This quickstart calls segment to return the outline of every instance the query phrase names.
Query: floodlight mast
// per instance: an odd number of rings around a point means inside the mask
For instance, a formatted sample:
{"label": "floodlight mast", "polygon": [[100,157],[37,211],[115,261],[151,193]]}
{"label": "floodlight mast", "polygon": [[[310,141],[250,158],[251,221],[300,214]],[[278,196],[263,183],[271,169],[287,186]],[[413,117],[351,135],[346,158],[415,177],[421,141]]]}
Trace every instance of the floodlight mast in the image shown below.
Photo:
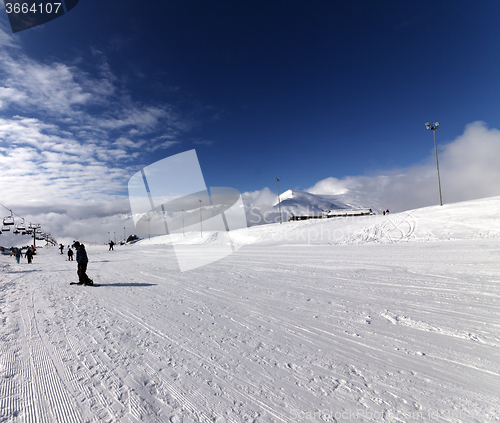
{"label": "floodlight mast", "polygon": [[279,185],[280,177],[276,177],[275,180],[276,182],[277,180],[278,192],[278,202],[279,206],[280,220],[280,224],[282,224],[282,218],[280,202],[280,198]]}
{"label": "floodlight mast", "polygon": [[435,149],[437,168],[438,181],[439,193],[440,205],[442,206],[443,205],[442,198],[439,167],[438,156],[437,148],[436,135],[435,130],[440,126],[439,122],[432,123],[426,122],[428,123],[425,123],[426,128],[432,130],[434,134],[434,139]]}

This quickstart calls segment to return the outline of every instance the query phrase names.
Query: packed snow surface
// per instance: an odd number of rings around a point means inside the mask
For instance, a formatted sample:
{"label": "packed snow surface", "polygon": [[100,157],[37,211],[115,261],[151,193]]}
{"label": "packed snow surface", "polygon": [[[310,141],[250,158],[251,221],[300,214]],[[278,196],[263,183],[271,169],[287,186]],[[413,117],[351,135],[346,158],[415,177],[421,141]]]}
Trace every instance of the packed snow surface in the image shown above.
{"label": "packed snow surface", "polygon": [[90,260],[88,273],[100,287],[68,285],[77,279],[75,262],[68,262],[56,247],[40,249],[30,266],[24,258],[19,266],[13,257],[0,255],[0,422],[335,422],[487,422],[500,420],[500,197],[416,210],[392,215],[295,222],[258,226],[232,234],[241,248],[224,259],[188,272],[180,272],[170,242],[217,244],[217,233],[189,234],[183,239],[156,238],[108,251],[107,246],[87,247]]}

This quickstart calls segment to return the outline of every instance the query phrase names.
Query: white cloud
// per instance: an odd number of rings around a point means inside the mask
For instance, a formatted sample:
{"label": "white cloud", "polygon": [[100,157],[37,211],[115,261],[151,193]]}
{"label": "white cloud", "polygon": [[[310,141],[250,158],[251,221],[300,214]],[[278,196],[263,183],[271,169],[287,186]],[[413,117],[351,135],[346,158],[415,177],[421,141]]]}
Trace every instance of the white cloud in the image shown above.
{"label": "white cloud", "polygon": [[16,57],[6,54],[1,62],[0,71],[3,75],[2,85],[4,89],[0,92],[0,99],[3,109],[12,105],[19,107],[23,110],[35,109],[40,111],[49,112],[62,116],[74,114],[80,106],[95,102],[113,93],[113,86],[106,80],[96,80],[74,67],[59,63],[46,64],[37,62],[24,56]]}
{"label": "white cloud", "polygon": [[12,34],[8,34],[7,31],[6,33],[0,24],[0,47],[18,47],[17,42],[16,44],[15,39]]}
{"label": "white cloud", "polygon": [[128,138],[124,137],[119,137],[113,144],[119,147],[137,149],[137,148],[141,148],[144,144],[145,141],[141,140],[142,141],[133,141]]}
{"label": "white cloud", "polygon": [[256,207],[261,207],[263,208],[268,207],[272,207],[276,203],[277,199],[277,195],[270,190],[270,189],[266,187],[264,189],[251,192],[244,192],[242,195],[242,199],[245,204],[251,204]]}
{"label": "white cloud", "polygon": [[119,129],[133,126],[141,130],[146,131],[152,130],[154,128],[158,125],[160,120],[167,119],[171,117],[169,110],[163,108],[151,107],[144,109],[136,107],[126,109],[122,109],[120,113],[120,117],[107,117],[100,119],[95,119],[95,123],[101,128],[109,130],[110,129]]}

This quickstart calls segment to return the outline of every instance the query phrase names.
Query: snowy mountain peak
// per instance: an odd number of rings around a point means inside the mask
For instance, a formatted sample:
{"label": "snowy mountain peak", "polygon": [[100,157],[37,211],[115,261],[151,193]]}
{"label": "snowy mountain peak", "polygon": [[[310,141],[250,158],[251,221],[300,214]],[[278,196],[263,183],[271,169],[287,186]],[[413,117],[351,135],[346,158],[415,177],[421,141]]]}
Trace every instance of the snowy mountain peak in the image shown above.
{"label": "snowy mountain peak", "polygon": [[[340,200],[335,196],[328,196],[313,194],[298,190],[290,189],[281,194],[280,195],[279,199],[281,203],[281,210],[290,216],[309,215],[320,215],[323,210],[346,209],[357,207],[350,204],[347,204]],[[274,207],[278,208],[278,197],[274,203]]]}

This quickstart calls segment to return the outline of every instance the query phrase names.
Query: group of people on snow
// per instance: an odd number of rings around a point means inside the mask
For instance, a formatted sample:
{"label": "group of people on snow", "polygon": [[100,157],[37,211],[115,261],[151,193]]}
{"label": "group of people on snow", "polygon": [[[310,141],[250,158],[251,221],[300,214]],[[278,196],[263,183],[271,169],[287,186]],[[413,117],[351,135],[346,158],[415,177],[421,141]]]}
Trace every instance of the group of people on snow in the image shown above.
{"label": "group of people on snow", "polygon": [[[36,253],[34,245],[27,248],[27,250],[24,257],[27,258],[28,265],[32,263],[33,255],[37,254]],[[15,256],[17,264],[18,263],[19,264],[23,254],[22,253],[22,248],[14,247],[11,250],[11,256]]]}
{"label": "group of people on snow", "polygon": [[[73,261],[74,254],[73,249],[76,249],[77,272],[79,280],[78,284],[88,285],[92,285],[94,284],[91,278],[86,274],[88,262],[88,258],[85,245],[75,240],[72,246],[68,246],[68,261]],[[11,247],[11,256],[15,256],[17,263],[20,263],[20,259],[22,256],[22,249],[17,247]],[[33,255],[37,254],[34,246],[29,246],[25,254],[28,263],[32,263]],[[109,243],[109,250],[114,250],[115,242],[111,241]],[[64,253],[64,245],[60,243],[59,249],[63,255]]]}
{"label": "group of people on snow", "polygon": [[[10,249],[10,255],[15,257],[18,264],[21,260],[22,255],[23,257],[23,252],[22,248],[14,247]],[[29,264],[33,261],[33,256],[36,254],[35,247],[31,246],[26,251],[26,253],[24,253],[24,258],[25,256],[28,261],[28,265]]]}
{"label": "group of people on snow", "polygon": [[[73,256],[74,254],[72,249],[71,246],[68,246],[68,251],[67,253],[68,257],[68,261],[73,261]],[[63,254],[64,246],[63,244],[60,244],[59,248],[61,252],[61,254]]]}

